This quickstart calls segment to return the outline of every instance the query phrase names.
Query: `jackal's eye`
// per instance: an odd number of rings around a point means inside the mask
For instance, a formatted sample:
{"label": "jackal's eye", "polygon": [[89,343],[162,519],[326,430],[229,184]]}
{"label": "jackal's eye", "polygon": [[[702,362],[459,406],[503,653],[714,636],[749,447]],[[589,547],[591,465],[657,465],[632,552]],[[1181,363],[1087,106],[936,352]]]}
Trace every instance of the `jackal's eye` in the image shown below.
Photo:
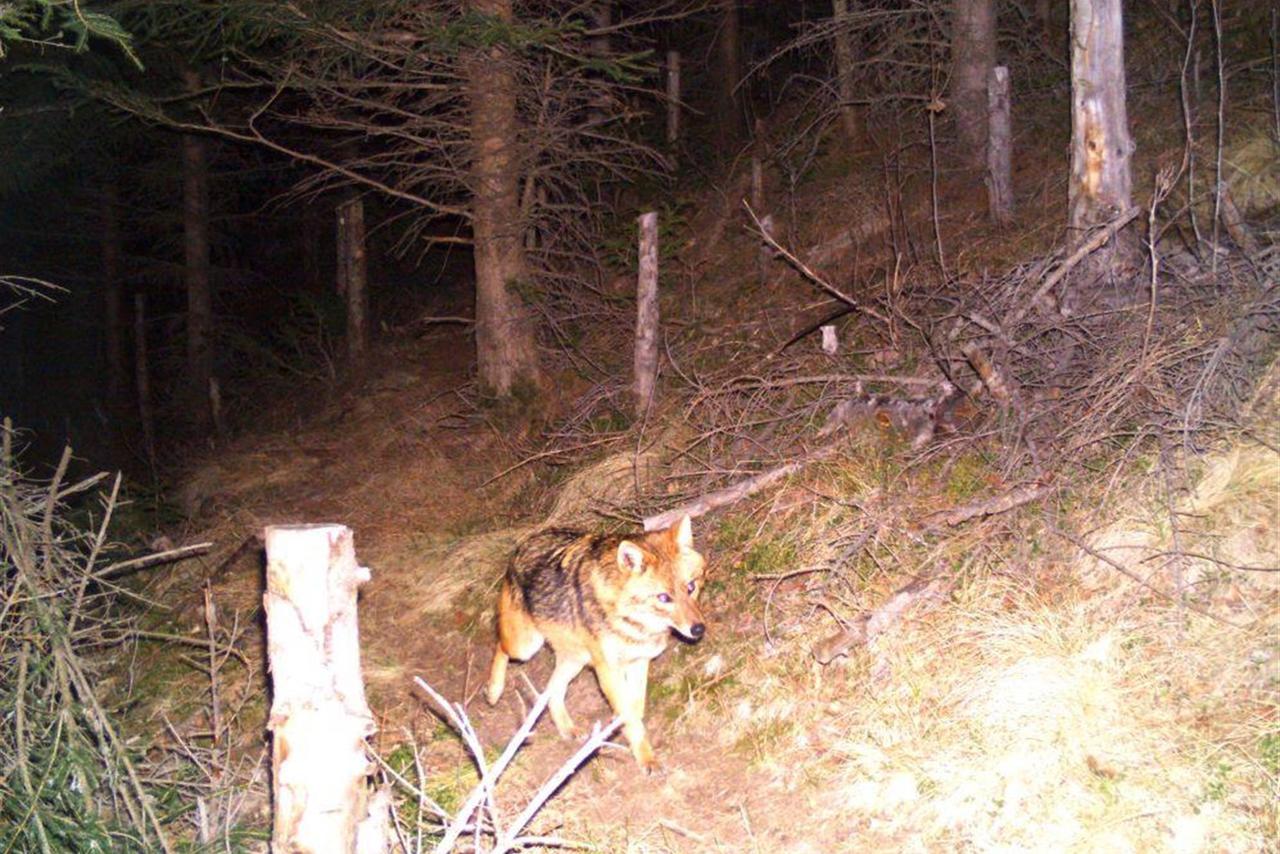
{"label": "jackal's eye", "polygon": [[664,592],[657,594],[658,601],[663,604],[669,604],[673,601],[671,596]]}
{"label": "jackal's eye", "polygon": [[693,594],[696,588],[696,582],[691,580],[687,584],[687,591],[689,594]]}

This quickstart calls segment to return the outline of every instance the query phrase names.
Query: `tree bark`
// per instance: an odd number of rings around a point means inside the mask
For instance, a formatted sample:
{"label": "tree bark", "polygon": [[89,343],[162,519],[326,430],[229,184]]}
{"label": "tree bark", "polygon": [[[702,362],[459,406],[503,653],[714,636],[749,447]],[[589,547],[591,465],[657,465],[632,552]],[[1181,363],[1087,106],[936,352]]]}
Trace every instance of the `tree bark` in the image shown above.
{"label": "tree bark", "polygon": [[370,789],[366,781],[373,767],[366,752],[365,739],[377,730],[366,700],[361,671],[357,611],[357,588],[369,579],[369,571],[356,563],[351,530],[341,525],[267,526],[264,534],[267,558],[264,604],[273,700],[267,729],[272,733],[273,852],[354,852],[362,827],[376,822],[378,816],[370,816]]}
{"label": "tree bark", "polygon": [[[188,134],[182,136],[184,283],[187,296],[187,371],[189,419],[199,434],[207,434],[212,425],[209,397],[210,381],[213,375],[213,326],[209,234],[209,190],[207,141],[198,135]],[[200,82],[197,72],[188,69],[182,74],[188,91],[199,89]]]}
{"label": "tree bark", "polygon": [[639,255],[637,289],[637,316],[634,361],[634,379],[635,413],[638,420],[644,417],[652,403],[656,382],[658,363],[659,313],[658,292],[658,213],[648,212],[639,217]]}
{"label": "tree bark", "polygon": [[[538,357],[531,316],[518,291],[527,274],[519,193],[518,119],[516,109],[516,81],[505,46],[499,43],[478,49],[465,65],[471,112],[471,183],[473,195],[471,214],[476,280],[476,341],[479,378],[483,387],[499,396],[509,396],[519,385],[539,383]],[[471,10],[509,25],[513,18],[511,0],[471,0]]]}
{"label": "tree bark", "polygon": [[668,148],[674,149],[679,139],[680,127],[680,109],[681,89],[680,66],[680,52],[676,50],[668,50],[666,56],[666,90],[667,104],[666,127],[666,141]]}
{"label": "tree bark", "polygon": [[322,294],[326,289],[322,274],[322,258],[321,254],[322,240],[326,245],[329,232],[322,219],[321,214],[326,209],[314,202],[305,204],[302,209],[300,242],[302,273],[305,288],[309,294]]}
{"label": "tree bark", "polygon": [[996,18],[993,0],[955,0],[952,24],[952,45],[950,93],[950,105],[958,136],[961,162],[968,168],[981,170],[985,165],[987,130],[987,78],[996,56]]}
{"label": "tree bark", "polygon": [[127,372],[125,363],[122,300],[122,253],[119,218],[119,190],[117,182],[109,177],[103,184],[101,200],[102,252],[102,275],[103,285],[108,407],[117,413],[123,409]]}
{"label": "tree bark", "polygon": [[739,0],[720,0],[722,14],[715,42],[715,88],[712,115],[716,124],[714,137],[721,152],[727,153],[742,136],[744,123],[739,94],[738,85],[742,77],[740,53],[740,15]]}
{"label": "tree bark", "polygon": [[[1090,229],[1105,224],[1132,207],[1131,158],[1134,147],[1127,121],[1121,0],[1071,0],[1072,121],[1071,171],[1068,190],[1069,224],[1074,244],[1086,241]],[[1137,243],[1131,232],[1119,232],[1110,244],[1101,248],[1082,264],[1080,280],[1092,280],[1105,271],[1125,272],[1136,258]]]}
{"label": "tree bark", "polygon": [[995,222],[1005,224],[1012,222],[1014,202],[1011,173],[1011,133],[1009,69],[1003,65],[991,68],[988,87],[989,134],[987,155],[989,203],[990,215]]}
{"label": "tree bark", "polygon": [[[837,90],[840,102],[839,108],[842,128],[847,141],[851,146],[860,143],[861,131],[856,109],[853,103],[855,92],[853,76],[854,62],[854,53],[851,34],[845,29],[837,29],[834,40],[837,76]],[[848,16],[849,0],[832,0],[833,16],[837,24]]]}
{"label": "tree bark", "polygon": [[[590,58],[599,63],[606,63],[612,55],[612,41],[609,30],[613,21],[613,10],[611,0],[599,0],[588,11],[592,29],[598,31],[589,38],[587,49]],[[610,113],[610,95],[605,89],[598,89],[593,96],[590,111],[590,122],[596,124],[608,120]]]}
{"label": "tree bark", "polygon": [[337,290],[345,298],[346,314],[346,345],[348,366],[353,370],[363,366],[367,352],[369,328],[368,317],[367,266],[366,233],[363,200],[357,197],[340,205],[337,210]]}
{"label": "tree bark", "polygon": [[156,455],[154,417],[151,399],[148,353],[146,330],[146,311],[144,294],[136,293],[134,297],[134,343],[135,379],[139,418],[143,437],[144,450],[153,476],[156,472]]}

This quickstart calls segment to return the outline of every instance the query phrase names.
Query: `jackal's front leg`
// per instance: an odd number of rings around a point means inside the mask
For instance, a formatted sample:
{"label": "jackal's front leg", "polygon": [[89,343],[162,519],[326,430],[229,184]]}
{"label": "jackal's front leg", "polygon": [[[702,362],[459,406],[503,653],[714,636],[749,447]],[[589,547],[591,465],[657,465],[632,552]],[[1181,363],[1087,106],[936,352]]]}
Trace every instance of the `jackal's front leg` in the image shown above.
{"label": "jackal's front leg", "polygon": [[646,772],[652,772],[657,766],[652,746],[649,741],[643,720],[647,674],[647,660],[639,670],[635,665],[625,665],[598,663],[596,669],[601,687],[615,712],[623,721],[623,730],[636,760]]}
{"label": "jackal's front leg", "polygon": [[546,688],[549,695],[548,702],[548,709],[561,737],[566,739],[575,737],[579,732],[567,710],[565,700],[567,687],[585,666],[586,662],[575,658],[557,656],[555,668]]}

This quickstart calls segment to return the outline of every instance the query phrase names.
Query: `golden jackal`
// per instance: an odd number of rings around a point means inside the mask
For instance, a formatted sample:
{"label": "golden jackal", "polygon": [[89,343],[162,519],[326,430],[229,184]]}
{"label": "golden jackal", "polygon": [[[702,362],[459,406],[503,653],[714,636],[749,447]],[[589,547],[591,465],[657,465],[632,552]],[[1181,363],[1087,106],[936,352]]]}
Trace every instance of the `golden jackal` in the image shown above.
{"label": "golden jackal", "polygon": [[595,670],[602,691],[621,721],[636,760],[648,771],[654,767],[654,755],[643,724],[649,661],[665,651],[673,629],[689,641],[698,641],[706,631],[696,599],[701,591],[705,560],[693,547],[690,518],[664,531],[628,536],[609,536],[554,529],[533,534],[516,548],[506,572],[498,603],[498,641],[490,671],[487,700],[494,705],[502,694],[509,659],[528,660],[549,640],[557,663],[547,686],[549,711],[562,737],[570,737],[576,730],[565,706],[565,689],[587,664]]}

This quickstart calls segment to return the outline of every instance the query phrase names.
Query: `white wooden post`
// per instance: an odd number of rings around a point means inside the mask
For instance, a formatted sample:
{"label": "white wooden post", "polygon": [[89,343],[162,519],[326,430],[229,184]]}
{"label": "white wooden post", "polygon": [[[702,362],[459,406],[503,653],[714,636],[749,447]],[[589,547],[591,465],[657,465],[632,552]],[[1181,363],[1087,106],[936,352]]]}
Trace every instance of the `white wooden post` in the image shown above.
{"label": "white wooden post", "polygon": [[658,212],[649,212],[639,216],[639,256],[637,288],[637,314],[634,362],[634,381],[635,411],[637,419],[642,418],[649,407],[654,393],[658,363],[659,306],[658,299]]}
{"label": "white wooden post", "polygon": [[386,818],[370,814],[371,791],[367,780],[373,767],[366,753],[365,739],[377,729],[365,697],[361,672],[357,612],[357,588],[369,578],[369,571],[356,563],[351,529],[340,525],[291,525],[266,527],[267,574],[264,601],[273,700],[268,728],[272,734],[273,823],[272,850],[277,853],[355,852],[358,837],[362,851],[386,851],[385,836],[381,850],[370,838],[368,829]]}

